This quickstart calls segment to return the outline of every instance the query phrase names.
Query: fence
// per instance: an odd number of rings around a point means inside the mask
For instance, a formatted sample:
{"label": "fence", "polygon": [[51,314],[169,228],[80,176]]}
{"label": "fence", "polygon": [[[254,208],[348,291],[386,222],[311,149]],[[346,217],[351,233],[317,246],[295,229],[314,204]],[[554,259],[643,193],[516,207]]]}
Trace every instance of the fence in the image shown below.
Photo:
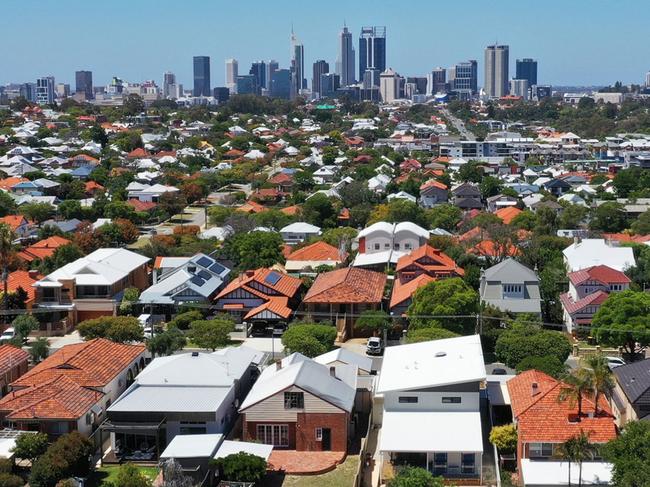
{"label": "fence", "polygon": [[574,344],[572,352],[573,357],[582,358],[587,358],[594,355],[601,355],[619,357],[619,359],[622,355],[622,352],[620,348],[603,348],[597,345],[594,347],[582,347],[578,344]]}
{"label": "fence", "polygon": [[372,418],[372,404],[371,402],[368,418],[367,424],[367,428],[364,436],[361,440],[359,455],[359,464],[354,478],[353,487],[361,487],[364,473],[365,463],[365,458],[367,453],[373,454],[375,452],[369,450],[369,444],[370,438],[373,433],[372,428],[373,423]]}

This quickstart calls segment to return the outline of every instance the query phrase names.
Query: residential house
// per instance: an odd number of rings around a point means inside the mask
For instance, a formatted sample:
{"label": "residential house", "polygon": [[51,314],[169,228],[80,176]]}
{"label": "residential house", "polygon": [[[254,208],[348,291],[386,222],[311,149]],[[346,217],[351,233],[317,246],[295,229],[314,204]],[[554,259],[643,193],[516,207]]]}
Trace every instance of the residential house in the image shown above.
{"label": "residential house", "polygon": [[482,197],[480,190],[477,186],[469,183],[463,183],[451,189],[451,191],[453,198],[453,204],[463,210],[481,209],[483,208]]}
{"label": "residential house", "polygon": [[274,449],[284,449],[300,451],[324,451],[347,452],[349,438],[353,433],[353,414],[356,391],[357,367],[349,364],[323,365],[298,353],[293,354],[264,369],[239,409],[242,416],[244,440],[273,445]]}
{"label": "residential house", "polygon": [[286,258],[285,269],[289,272],[310,272],[322,266],[337,267],[347,259],[348,253],[323,241],[317,241],[317,242],[298,249],[290,253]]}
{"label": "residential house", "polygon": [[217,311],[231,314],[238,322],[247,321],[287,322],[297,305],[302,284],[300,279],[270,268],[261,268],[244,272],[237,278],[231,281],[215,298],[215,303],[214,307]]}
{"label": "residential house", "polygon": [[514,219],[523,211],[513,206],[510,206],[501,208],[494,212],[494,215],[498,217],[503,223],[507,225],[511,224]]}
{"label": "residential house", "polygon": [[358,234],[356,238],[358,245],[358,253],[352,266],[361,267],[369,267],[383,270],[387,265],[396,264],[400,257],[420,247],[428,242],[430,235],[429,231],[411,222],[390,223],[386,222],[377,222],[367,227]]}
{"label": "residential house", "polygon": [[41,431],[55,437],[74,430],[89,436],[105,419],[105,411],[133,381],[138,372],[144,368],[146,347],[142,345],[119,344],[105,339],[95,339],[85,342],[64,346],[11,383],[12,392],[0,399],[0,417],[4,425],[17,429]]}
{"label": "residential house", "polygon": [[381,481],[386,482],[394,473],[396,467],[407,465],[425,468],[437,476],[442,476],[458,485],[468,485],[481,480],[483,445],[480,405],[481,384],[487,378],[479,334],[391,347],[386,348],[376,393],[383,395],[383,407],[376,421],[382,425],[379,437],[378,451],[381,455]]}
{"label": "residential house", "polygon": [[552,179],[542,184],[542,187],[553,195],[557,197],[561,196],[566,193],[572,190],[572,186],[566,180],[555,178],[557,179]]}
{"label": "residential house", "polygon": [[448,200],[448,189],[446,185],[435,180],[431,180],[424,183],[420,186],[420,190],[419,205],[425,208],[431,208],[436,205],[446,203]]}
{"label": "residential house", "polygon": [[128,193],[128,199],[136,199],[140,201],[157,203],[163,194],[168,193],[175,193],[180,190],[176,187],[159,184],[150,185],[133,182],[128,185],[126,189]]}
{"label": "residential house", "polygon": [[615,270],[624,271],[628,268],[636,266],[632,247],[619,247],[616,242],[608,241],[601,239],[583,239],[576,237],[571,245],[563,250],[564,261],[568,271],[571,272],[580,270],[599,265],[605,265]]}
{"label": "residential house", "polygon": [[149,286],[147,264],[149,258],[122,248],[101,248],[62,267],[35,283],[37,307],[60,313],[59,319],[67,319],[73,325],[85,319],[115,315],[124,290],[132,287],[142,290]]}
{"label": "residential house", "polygon": [[319,236],[321,233],[320,227],[304,222],[294,222],[284,227],[279,231],[285,243],[293,245],[309,240],[310,238]]}
{"label": "residential house", "polygon": [[315,320],[335,322],[339,336],[339,341],[343,341],[348,337],[352,337],[354,333],[353,329],[358,315],[367,310],[381,309],[387,277],[385,273],[372,271],[354,267],[348,267],[319,274],[303,299],[302,305]]}
{"label": "residential house", "polygon": [[16,270],[8,274],[7,285],[7,289],[8,293],[15,293],[20,287],[26,292],[27,296],[25,303],[25,309],[31,310],[35,303],[36,295],[36,290],[32,285],[44,277],[36,270],[22,271],[24,270]]}
{"label": "residential house", "polygon": [[193,352],[155,358],[144,371],[139,374],[129,388],[114,401],[107,410],[108,417],[101,430],[110,433],[111,445],[117,460],[129,460],[136,450],[143,451],[142,444],[147,445],[148,460],[156,459],[176,435],[228,433],[237,415],[237,406],[247,394],[258,373],[257,367],[265,360],[265,354],[244,346],[226,348],[213,353]]}
{"label": "residential house", "polygon": [[0,346],[0,397],[4,396],[9,392],[10,384],[15,381],[21,376],[27,372],[30,355],[28,351],[10,344],[4,344]]}
{"label": "residential house", "polygon": [[[518,432],[517,453],[518,464],[524,485],[540,485],[528,477],[536,477],[537,469],[542,468],[546,470],[546,479],[557,478],[559,471],[565,471],[561,464],[565,463],[561,450],[563,443],[583,432],[587,434],[590,443],[598,445],[606,443],[617,436],[616,424],[610,408],[605,397],[600,395],[597,415],[591,394],[585,393],[582,400],[582,415],[578,415],[577,405],[569,400],[561,400],[561,393],[568,385],[538,370],[528,370],[507,381],[507,388],[510,399],[513,417]],[[607,465],[597,462],[585,461],[582,468],[588,471],[593,468],[607,471]],[[546,481],[541,485],[549,485]]]}
{"label": "residential house", "polygon": [[493,196],[486,199],[487,209],[490,212],[496,212],[498,209],[506,207],[514,206],[518,203],[518,199],[514,197],[501,194]]}
{"label": "residential house", "polygon": [[28,264],[36,260],[41,261],[48,257],[50,257],[54,254],[55,250],[62,246],[70,243],[71,241],[63,237],[55,235],[39,241],[23,249],[16,254],[22,260],[28,263]]}
{"label": "residential house", "polygon": [[560,295],[563,311],[564,324],[570,333],[578,327],[591,325],[592,318],[604,301],[608,298],[610,293],[627,290],[631,281],[622,271],[611,268],[605,265],[599,265],[568,273],[569,283],[569,291]]}
{"label": "residential house", "polygon": [[268,180],[268,183],[275,185],[276,189],[281,192],[286,193],[291,193],[294,184],[293,175],[283,171],[276,174]]}
{"label": "residential house", "polygon": [[33,226],[24,216],[20,215],[8,215],[0,218],[0,224],[5,224],[9,226],[13,231],[18,238],[23,238],[28,236],[32,232]]}
{"label": "residential house", "polygon": [[650,359],[646,359],[616,367],[612,370],[615,381],[615,385],[612,395],[612,410],[619,428],[622,428],[628,421],[645,420],[649,419],[650,409]]}
{"label": "residential house", "polygon": [[539,286],[539,279],[536,273],[512,258],[507,258],[501,262],[481,272],[480,286],[479,290],[481,302],[506,312],[519,313],[541,314],[541,298]]}

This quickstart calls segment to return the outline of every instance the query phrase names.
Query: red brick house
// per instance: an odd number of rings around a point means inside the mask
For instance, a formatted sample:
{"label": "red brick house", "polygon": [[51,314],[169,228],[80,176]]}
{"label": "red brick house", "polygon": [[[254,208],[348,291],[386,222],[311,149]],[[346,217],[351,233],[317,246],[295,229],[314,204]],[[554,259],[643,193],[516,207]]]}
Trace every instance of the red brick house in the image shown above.
{"label": "red brick house", "polygon": [[344,364],[333,366],[322,365],[298,353],[294,353],[264,370],[241,405],[240,410],[243,422],[244,441],[255,441],[274,445],[274,449],[283,449],[303,451],[325,451],[346,452],[351,431],[351,420],[353,413],[356,391],[356,366]]}

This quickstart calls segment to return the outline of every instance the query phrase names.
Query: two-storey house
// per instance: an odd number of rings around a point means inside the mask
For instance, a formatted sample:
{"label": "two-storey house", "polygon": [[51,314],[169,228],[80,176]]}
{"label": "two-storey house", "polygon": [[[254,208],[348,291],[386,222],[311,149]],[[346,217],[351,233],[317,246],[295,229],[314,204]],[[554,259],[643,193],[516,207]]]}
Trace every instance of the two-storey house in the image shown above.
{"label": "two-storey house", "polygon": [[539,287],[539,279],[535,272],[510,257],[493,266],[481,272],[480,289],[479,288],[481,302],[507,312],[541,314],[541,299]]}
{"label": "two-storey house", "polygon": [[358,253],[353,263],[354,267],[367,267],[383,270],[388,265],[395,265],[401,256],[405,255],[427,243],[430,237],[429,231],[411,222],[390,223],[386,222],[377,222],[364,229],[357,235]]}
{"label": "two-storey house", "polygon": [[431,180],[422,184],[420,188],[419,205],[425,208],[431,208],[437,205],[445,203],[448,201],[448,188],[446,185],[435,180]]}

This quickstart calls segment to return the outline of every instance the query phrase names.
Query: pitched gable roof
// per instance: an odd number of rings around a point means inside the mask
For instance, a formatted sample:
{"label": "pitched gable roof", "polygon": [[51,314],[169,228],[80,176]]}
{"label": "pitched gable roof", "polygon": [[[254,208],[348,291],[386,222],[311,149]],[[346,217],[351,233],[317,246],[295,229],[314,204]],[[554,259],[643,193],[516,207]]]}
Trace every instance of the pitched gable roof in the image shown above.
{"label": "pitched gable roof", "polygon": [[395,271],[399,272],[410,266],[415,266],[428,273],[432,274],[448,274],[446,273],[456,274],[460,276],[464,275],[464,270],[456,265],[455,261],[439,249],[437,249],[428,244],[424,244],[413,251],[410,254],[404,255],[398,260]]}
{"label": "pitched gable roof", "polygon": [[430,282],[435,281],[436,279],[427,274],[420,274],[420,275],[410,280],[403,283],[400,279],[396,279],[394,283],[391,295],[389,307],[392,308],[411,298],[416,291]]}
{"label": "pitched gable roof", "polygon": [[381,302],[383,296],[384,288],[387,279],[385,274],[354,267],[349,267],[319,274],[304,298],[304,303],[318,303],[322,302],[341,303],[376,303]]}
{"label": "pitched gable roof", "polygon": [[505,207],[497,210],[494,214],[503,221],[503,223],[507,225],[511,223],[521,212],[523,211],[513,206],[508,206],[510,207]]}
{"label": "pitched gable roof", "polygon": [[568,277],[572,284],[579,285],[588,281],[596,281],[604,285],[624,283],[631,283],[630,279],[621,271],[617,270],[605,265],[599,265],[569,273]]}
{"label": "pitched gable roof", "polygon": [[347,257],[347,253],[345,253],[342,260],[338,249],[335,247],[323,241],[319,241],[296,250],[287,256],[287,260],[306,261],[328,261],[339,262]]}

